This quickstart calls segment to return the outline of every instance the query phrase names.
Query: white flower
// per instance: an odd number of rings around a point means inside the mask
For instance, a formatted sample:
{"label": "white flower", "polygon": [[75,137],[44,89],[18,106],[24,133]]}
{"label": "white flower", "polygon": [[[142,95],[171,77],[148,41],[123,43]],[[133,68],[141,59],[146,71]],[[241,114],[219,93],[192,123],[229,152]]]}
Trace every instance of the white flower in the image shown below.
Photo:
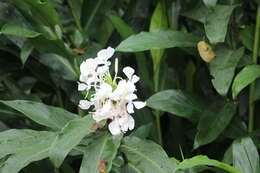
{"label": "white flower", "polygon": [[109,66],[105,65],[98,67],[97,70],[98,75],[103,75],[107,72],[109,71]]}
{"label": "white flower", "polygon": [[121,80],[118,84],[117,87],[113,93],[111,97],[113,98],[111,99],[118,100],[123,99],[128,96],[128,95],[133,94],[133,93],[136,89],[135,85],[131,82],[125,80]]}
{"label": "white flower", "polygon": [[128,131],[129,130],[133,130],[133,129],[135,125],[135,123],[133,117],[127,114],[125,115],[124,116],[120,118],[116,118],[110,123],[108,127],[110,132],[113,134],[111,135],[118,135],[122,132],[121,131],[124,133]]}
{"label": "white flower", "polygon": [[85,109],[85,110],[89,109],[89,107],[93,104],[89,101],[87,100],[80,100],[79,102],[79,106],[81,109]]}
{"label": "white flower", "polygon": [[127,105],[127,110],[129,114],[134,113],[134,111],[133,107],[137,108],[135,109],[140,109],[146,106],[146,102],[137,101],[131,102],[133,101],[129,101]]}
{"label": "white flower", "polygon": [[97,64],[95,59],[89,58],[91,59],[87,59],[85,62],[84,60],[80,66],[80,71],[83,76],[87,76],[92,74],[95,73],[96,67],[97,69],[98,64]]}
{"label": "white flower", "polygon": [[127,114],[127,115],[120,118],[119,117],[119,122],[121,130],[125,133],[127,131],[129,130],[127,129],[132,130],[133,130],[135,123],[133,117]]}
{"label": "white flower", "polygon": [[107,60],[112,57],[115,51],[113,48],[109,47],[107,49],[103,49],[98,52],[97,55],[96,62],[99,64],[107,64],[109,66],[110,64],[111,63]]}
{"label": "white flower", "polygon": [[118,121],[118,119],[113,120],[108,126],[109,130],[110,131],[112,135],[119,135],[121,132],[120,125]]}
{"label": "white flower", "polygon": [[124,73],[128,78],[129,79],[131,79],[133,74],[134,74],[135,70],[133,68],[126,66],[128,67],[124,67],[123,71]]}
{"label": "white flower", "polygon": [[137,101],[133,102],[133,103],[136,109],[140,109],[146,106],[146,102]]}
{"label": "white flower", "polygon": [[111,100],[108,100],[103,106],[103,107],[99,109],[95,112],[94,111],[93,118],[94,120],[98,122],[99,122],[105,119],[112,119],[113,117],[112,113],[113,115],[112,106],[113,106]]}
{"label": "white flower", "polygon": [[110,61],[109,60],[113,55],[115,51],[113,48],[109,47],[107,49],[103,49],[99,51],[95,59],[91,58],[83,62],[80,66],[80,83],[78,83],[78,91],[90,90],[92,86],[95,92],[95,93],[91,95],[90,101],[86,100],[80,100],[79,105],[80,109],[89,109],[92,104],[94,107],[92,114],[94,120],[97,122],[108,119],[112,120],[108,126],[109,130],[113,135],[117,135],[122,132],[124,133],[134,128],[135,123],[133,118],[130,114],[134,113],[134,108],[139,109],[145,106],[147,103],[139,101],[133,101],[137,99],[137,95],[135,94],[136,88],[135,83],[140,79],[138,76],[134,75],[135,71],[132,67],[126,67],[122,70],[127,77],[126,81],[120,77],[117,77],[118,69],[118,61],[116,58],[115,65],[115,75],[113,79],[109,72]]}
{"label": "white flower", "polygon": [[126,66],[123,70],[124,73],[132,83],[134,83],[138,82],[140,78],[136,75],[133,75],[135,71],[133,68],[127,66],[127,68]]}
{"label": "white flower", "polygon": [[99,99],[109,98],[112,93],[112,88],[109,84],[105,83],[103,83],[102,85],[101,83],[100,89],[97,90],[95,95],[96,97],[96,99],[101,100]]}

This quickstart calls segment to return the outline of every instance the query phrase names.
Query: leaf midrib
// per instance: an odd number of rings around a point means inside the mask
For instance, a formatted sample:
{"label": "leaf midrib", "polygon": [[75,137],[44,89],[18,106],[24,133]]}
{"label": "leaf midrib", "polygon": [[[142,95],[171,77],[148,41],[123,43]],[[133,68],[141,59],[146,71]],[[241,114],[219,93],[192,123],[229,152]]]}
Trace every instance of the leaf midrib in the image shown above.
{"label": "leaf midrib", "polygon": [[139,152],[136,150],[124,144],[122,145],[120,146],[123,147],[124,147],[129,150],[139,155],[148,161],[152,163],[152,165],[153,165],[159,169],[160,170],[162,171],[160,172],[167,173],[165,172],[164,172],[163,168],[162,170],[160,166],[155,163],[157,162],[155,162],[145,155],[140,152]]}

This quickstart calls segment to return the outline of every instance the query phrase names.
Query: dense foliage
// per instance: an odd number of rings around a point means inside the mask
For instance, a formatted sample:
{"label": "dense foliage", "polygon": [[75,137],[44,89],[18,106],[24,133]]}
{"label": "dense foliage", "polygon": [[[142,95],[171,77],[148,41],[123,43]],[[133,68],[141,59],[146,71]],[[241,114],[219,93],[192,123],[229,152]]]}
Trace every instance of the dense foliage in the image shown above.
{"label": "dense foliage", "polygon": [[[50,173],[106,173],[110,172],[119,173],[193,173],[202,172],[259,173],[259,153],[260,143],[259,139],[260,125],[259,113],[260,85],[260,66],[256,63],[259,54],[260,2],[256,1],[230,0],[0,0],[0,173]],[[126,71],[124,67],[130,66],[141,79],[136,83],[138,99],[146,101],[146,107],[133,111],[130,131],[110,128],[114,120],[96,122],[93,118],[93,110],[83,110],[79,102],[90,94],[94,94],[92,89],[77,91],[82,71],[80,65],[91,58],[96,58],[99,51],[110,46],[116,49],[114,57],[118,58],[118,67],[114,68],[115,58],[111,58],[110,73],[125,77]],[[116,82],[109,78],[112,87],[116,87]],[[132,72],[128,80],[132,80]],[[110,102],[115,105],[115,99]]]}

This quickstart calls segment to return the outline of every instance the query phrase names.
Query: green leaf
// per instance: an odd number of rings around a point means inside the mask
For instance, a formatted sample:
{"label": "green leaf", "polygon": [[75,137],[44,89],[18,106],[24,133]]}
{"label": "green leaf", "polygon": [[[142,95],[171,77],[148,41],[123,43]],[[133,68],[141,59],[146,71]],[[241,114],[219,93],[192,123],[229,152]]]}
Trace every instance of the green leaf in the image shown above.
{"label": "green leaf", "polygon": [[39,56],[39,61],[43,64],[47,66],[57,73],[60,76],[64,79],[66,80],[75,81],[79,78],[78,77],[76,73],[68,60],[63,57],[60,56],[56,54],[43,54]]}
{"label": "green leaf", "polygon": [[232,103],[225,103],[220,105],[216,103],[212,103],[214,104],[204,111],[199,122],[197,129],[198,129],[197,133],[195,137],[194,146],[195,149],[199,147],[200,146],[205,145],[215,140],[228,125],[232,118],[236,112],[236,104]]}
{"label": "green leaf", "polygon": [[27,29],[17,24],[13,23],[8,23],[4,25],[1,29],[1,33],[5,34],[9,34],[23,37],[28,38],[32,38],[36,37],[40,35],[40,33],[30,30]]}
{"label": "green leaf", "polygon": [[[51,144],[55,138],[55,133],[47,132],[38,132],[30,130],[12,130],[7,132],[7,136],[3,136],[4,132],[0,134],[4,139],[8,140],[8,141],[11,146],[9,146],[9,147],[13,146],[13,150],[18,153],[16,153],[10,156],[4,163],[0,170],[1,173],[18,173],[21,169],[25,167],[32,162],[35,161],[41,160],[47,157],[48,157]],[[20,144],[22,148],[20,148],[19,150]]]}
{"label": "green leaf", "polygon": [[[154,11],[152,16],[149,31],[151,32],[160,29],[167,29],[168,25],[167,17],[166,14],[165,5],[164,1],[159,1]],[[158,81],[160,64],[161,58],[162,58],[164,53],[164,49],[160,49],[158,50],[151,50],[151,54],[153,62],[154,70],[155,74],[156,73],[158,74],[153,77],[155,77],[155,81]]]}
{"label": "green leaf", "polygon": [[241,172],[235,168],[229,165],[218,161],[213,159],[209,159],[207,156],[199,155],[198,156],[192,157],[193,158],[183,160],[175,169],[173,172],[179,169],[184,169],[191,168],[196,166],[200,166],[204,165],[217,167],[227,171],[231,173],[243,173]]}
{"label": "green leaf", "polygon": [[67,154],[77,145],[78,145],[83,138],[87,135],[94,131],[95,130],[91,130],[91,128],[95,123],[91,115],[88,115],[83,118],[79,119],[73,120],[67,123],[65,127],[63,127],[61,131],[60,131],[52,145],[50,152],[50,159],[56,168],[60,167]]}
{"label": "green leaf", "polygon": [[20,57],[23,65],[24,65],[30,55],[33,50],[34,46],[32,45],[30,41],[26,41],[25,43],[24,41],[23,47],[21,49]]}
{"label": "green leaf", "polygon": [[240,59],[243,55],[244,53],[244,49],[243,47],[239,49],[235,50],[229,50],[223,47],[219,47],[215,52],[216,52],[216,57],[210,64],[210,72],[213,77],[212,82],[214,87],[220,95],[225,96],[226,96],[234,75],[236,67]]}
{"label": "green leaf", "polygon": [[159,110],[168,112],[181,117],[186,118],[194,122],[198,121],[201,115],[202,111],[206,108],[207,104],[206,101],[195,95],[189,92],[178,90],[166,90],[157,93],[150,97],[147,101],[147,105],[152,108]]}
{"label": "green leaf", "polygon": [[103,160],[106,161],[106,167],[105,172],[110,172],[112,166],[112,162],[116,155],[123,135],[112,136],[110,133],[106,132],[106,133],[86,148],[80,170],[80,173],[85,173],[89,172],[94,173],[100,173],[98,164]]}
{"label": "green leaf", "polygon": [[41,143],[46,140],[51,140],[53,141],[55,137],[55,133],[51,132],[42,131],[26,130],[22,130],[13,129],[1,132],[0,133],[0,158],[2,158],[10,154],[14,154],[23,152],[28,151],[33,147],[37,148],[38,146],[42,145]]}
{"label": "green leaf", "polygon": [[217,3],[217,0],[203,0],[204,4],[209,8],[215,7]]}
{"label": "green leaf", "polygon": [[136,35],[134,35],[128,38],[119,44],[119,45],[116,49],[117,51],[126,52],[136,52],[154,49],[158,49],[176,47],[195,47],[200,40],[200,38],[194,35],[187,33],[185,33],[180,31],[168,30],[156,30],[158,31],[150,32],[142,32]]}
{"label": "green leaf", "polygon": [[200,22],[204,24],[206,21],[206,17],[205,17],[208,12],[208,10],[205,6],[201,1],[197,1],[199,2],[195,5],[197,6],[192,7],[192,8],[181,13],[181,15],[194,20]]}
{"label": "green leaf", "polygon": [[232,146],[233,160],[233,165],[242,172],[245,173],[258,173],[260,172],[259,163],[259,157],[257,149],[254,144],[251,138],[249,137],[244,137],[246,138],[239,139],[233,142]]}
{"label": "green leaf", "polygon": [[126,137],[123,139],[123,143],[120,147],[122,151],[128,159],[128,163],[133,165],[138,171],[136,172],[162,173],[172,173],[173,171],[177,166],[167,155],[163,149],[157,144],[151,141],[146,140],[142,140],[136,137]]}
{"label": "green leaf", "polygon": [[151,131],[153,125],[152,123],[148,123],[148,124],[143,125],[139,127],[129,135],[131,136],[135,136],[139,138],[144,139],[148,137]]}
{"label": "green leaf", "polygon": [[103,47],[106,46],[107,42],[111,36],[114,30],[114,26],[113,24],[109,18],[105,16],[106,17],[103,17],[102,23],[100,27],[97,28],[95,33],[94,36],[94,37]]}
{"label": "green leaf", "polygon": [[29,118],[36,122],[40,124],[51,128],[55,130],[61,129],[67,122],[76,118],[78,116],[65,110],[61,108],[50,106],[37,102],[32,101],[20,100],[6,101],[0,100],[2,103],[13,108],[14,109],[22,113]]}
{"label": "green leaf", "polygon": [[260,65],[249,65],[245,67],[237,74],[237,75],[234,80],[232,87],[232,94],[233,98],[236,98],[240,91],[245,88],[245,87],[253,82],[259,77],[260,77]]}
{"label": "green leaf", "polygon": [[71,48],[62,40],[49,40],[41,36],[39,36],[39,37],[31,39],[30,38],[30,42],[34,45],[35,49],[39,51],[41,53],[52,53],[57,54],[61,56],[65,57],[69,59],[71,59],[78,56],[73,52],[72,52]]}
{"label": "green leaf", "polygon": [[210,41],[210,43],[215,44],[219,42],[224,42],[230,17],[234,8],[234,6],[221,5],[217,5],[207,14],[206,18],[206,22],[204,25],[205,31],[207,36]]}
{"label": "green leaf", "polygon": [[113,15],[109,14],[111,15],[108,15],[109,18],[117,30],[120,34],[123,39],[125,39],[130,36],[134,34],[134,33],[133,29],[122,20],[119,16]]}
{"label": "green leaf", "polygon": [[[126,24],[120,17],[113,15],[109,15],[109,17],[112,22],[114,26],[120,34],[123,39],[125,39],[134,34],[134,32],[131,27]],[[147,67],[146,58],[144,54],[142,53],[135,53],[137,63],[138,67],[138,69],[140,72],[145,81],[149,86],[151,89],[152,87],[152,83],[150,79],[149,80],[149,75]]]}
{"label": "green leaf", "polygon": [[55,26],[56,25],[60,25],[59,17],[58,14],[52,4],[47,0],[26,0],[22,1],[18,0],[10,0],[9,2],[13,3],[17,8],[19,8],[24,11],[28,14],[32,16],[36,21],[48,26],[54,30]]}

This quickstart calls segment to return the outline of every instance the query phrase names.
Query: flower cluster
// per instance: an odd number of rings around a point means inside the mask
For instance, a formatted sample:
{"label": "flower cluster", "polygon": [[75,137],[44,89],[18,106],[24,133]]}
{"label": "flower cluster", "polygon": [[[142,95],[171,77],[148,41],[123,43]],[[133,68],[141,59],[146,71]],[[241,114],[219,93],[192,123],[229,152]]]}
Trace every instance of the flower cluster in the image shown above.
{"label": "flower cluster", "polygon": [[80,66],[80,82],[78,85],[78,90],[81,91],[94,89],[95,93],[91,95],[90,99],[80,100],[79,105],[80,109],[88,109],[92,106],[94,106],[93,113],[93,119],[97,122],[108,119],[112,120],[108,126],[109,130],[113,135],[117,135],[121,133],[121,132],[125,132],[134,128],[135,123],[133,118],[130,114],[134,113],[134,107],[139,109],[145,106],[146,102],[136,101],[138,95],[134,94],[136,88],[135,83],[139,80],[138,76],[134,74],[134,69],[130,67],[125,67],[122,72],[126,75],[127,79],[122,79],[121,77],[117,77],[118,67],[117,58],[115,65],[115,75],[113,79],[112,78],[109,71],[109,66],[112,64],[109,60],[113,55],[115,51],[113,48],[109,47],[107,49],[103,49],[99,51],[96,58],[90,58],[83,62]]}

